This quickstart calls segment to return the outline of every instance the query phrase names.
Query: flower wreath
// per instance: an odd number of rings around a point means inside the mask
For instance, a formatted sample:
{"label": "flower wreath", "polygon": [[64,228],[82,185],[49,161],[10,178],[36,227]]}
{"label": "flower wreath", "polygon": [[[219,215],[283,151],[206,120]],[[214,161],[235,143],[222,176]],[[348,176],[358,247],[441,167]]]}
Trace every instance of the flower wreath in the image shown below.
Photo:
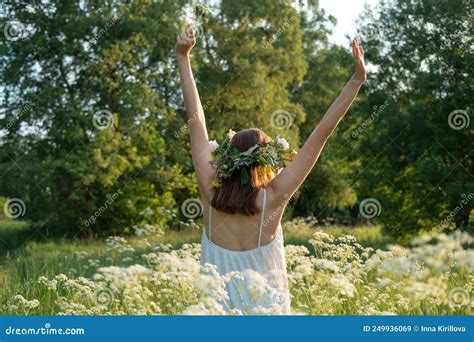
{"label": "flower wreath", "polygon": [[264,170],[270,170],[277,173],[280,168],[287,166],[289,161],[293,160],[297,152],[290,148],[289,144],[286,139],[278,137],[267,143],[257,143],[246,151],[243,152],[236,148],[232,147],[230,143],[233,137],[236,133],[230,129],[223,142],[219,144],[214,140],[209,142],[213,158],[211,162],[217,172],[216,179],[210,183],[215,187],[220,187],[223,180],[230,177],[237,172],[240,172],[241,178],[241,184],[244,185],[248,183],[250,178],[246,167],[257,164],[264,167]]}

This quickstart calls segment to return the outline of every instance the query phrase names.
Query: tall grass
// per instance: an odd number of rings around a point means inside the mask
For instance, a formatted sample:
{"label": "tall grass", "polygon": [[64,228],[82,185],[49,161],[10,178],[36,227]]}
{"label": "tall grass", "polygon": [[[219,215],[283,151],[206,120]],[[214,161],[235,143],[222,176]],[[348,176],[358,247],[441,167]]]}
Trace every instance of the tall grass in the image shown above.
{"label": "tall grass", "polygon": [[[405,283],[402,276],[397,275],[397,267],[402,267],[410,260],[403,257],[404,253],[412,253],[413,258],[425,258],[425,254],[429,253],[428,258],[419,262],[440,263],[442,269],[446,259],[444,256],[438,261],[429,246],[425,247],[426,253],[421,249],[412,249],[405,241],[384,235],[380,226],[360,226],[352,228],[337,226],[316,226],[306,219],[296,219],[283,225],[286,246],[291,245],[288,259],[292,282],[296,284],[291,288],[299,311],[315,314],[328,313],[338,314],[357,313],[361,310],[356,307],[356,302],[364,303],[363,296],[379,301],[384,296],[390,296],[390,304],[386,307],[380,302],[372,313],[407,307],[402,312],[416,314],[443,312],[450,312],[446,305],[430,308],[437,299],[430,299],[424,308],[415,303],[399,302],[397,298],[398,291],[395,287],[385,294],[379,284],[391,281],[396,283],[399,289],[405,291],[406,300],[412,301],[410,289],[423,285],[413,279]],[[54,314],[58,312],[56,306],[59,294],[68,301],[81,303],[81,295],[73,290],[85,285],[79,282],[93,278],[101,267],[116,266],[121,270],[147,264],[144,259],[145,255],[169,254],[171,258],[176,256],[170,250],[175,250],[186,255],[190,244],[199,242],[203,231],[195,229],[178,231],[168,231],[165,235],[159,234],[127,237],[127,241],[117,238],[116,242],[112,241],[88,239],[79,240],[57,239],[45,242],[31,240],[4,255],[0,264],[0,314],[12,314],[6,308],[14,304],[14,299],[18,294],[27,299],[37,299],[42,303],[38,308],[30,312],[27,303],[16,314]],[[388,280],[379,275],[377,268],[361,273],[358,265],[352,261],[361,258],[367,260],[371,248],[389,251],[376,253],[375,262],[379,254],[387,260],[382,262],[384,268],[380,272],[390,275]],[[60,291],[46,290],[44,285],[38,283],[39,278],[55,279],[61,274],[72,282]],[[354,285],[360,297],[349,296],[343,302],[329,301],[329,297],[337,295],[331,288],[334,281],[337,286],[343,286],[342,290],[350,294]],[[452,281],[441,284],[450,288],[465,286],[468,276],[459,271],[452,272]],[[8,233],[29,231],[26,223],[3,223],[3,227]],[[141,291],[161,291],[160,287],[155,284],[137,284]],[[333,275],[329,274],[336,264],[341,271],[350,265],[351,278],[346,271]],[[435,281],[438,266],[433,266],[430,270],[430,281]],[[368,247],[364,257],[358,255],[358,250]],[[325,241],[326,236],[334,236],[334,243]],[[418,262],[410,262],[408,267],[418,267]],[[339,258],[349,251],[346,262]],[[447,291],[436,283],[436,291]],[[309,256],[303,256],[300,252],[305,250],[309,251]],[[145,309],[153,313],[153,303]],[[320,308],[315,304],[324,302],[326,306]],[[162,308],[164,312],[179,313],[172,310]],[[89,301],[85,306],[92,309],[93,303]],[[315,241],[315,236],[320,236],[321,242]],[[313,276],[304,275],[310,269]],[[365,304],[368,308],[372,308],[370,301]],[[171,303],[161,302],[168,307]],[[449,256],[449,250],[442,253]],[[347,282],[352,279],[355,285]],[[195,298],[196,293],[193,289],[192,294]],[[329,269],[320,269],[321,265]],[[77,282],[82,277],[87,279]],[[302,285],[306,284],[303,291]],[[353,301],[354,307],[350,306]]]}
{"label": "tall grass", "polygon": [[12,252],[20,247],[25,244],[25,242],[32,238],[34,234],[28,222],[20,221],[10,220],[4,219],[6,220],[0,220],[0,256]]}

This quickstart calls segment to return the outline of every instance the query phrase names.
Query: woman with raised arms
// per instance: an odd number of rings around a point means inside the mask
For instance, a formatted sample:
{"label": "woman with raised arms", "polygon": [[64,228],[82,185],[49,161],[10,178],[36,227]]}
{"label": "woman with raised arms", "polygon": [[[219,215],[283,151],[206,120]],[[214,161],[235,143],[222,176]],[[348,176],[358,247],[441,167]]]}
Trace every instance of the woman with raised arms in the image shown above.
{"label": "woman with raised arms", "polygon": [[[273,313],[290,314],[290,301],[281,223],[281,219],[288,201],[301,185],[317,161],[327,141],[357,96],[359,89],[366,79],[364,51],[355,37],[352,42],[352,52],[355,62],[355,72],[297,154],[284,138],[271,138],[259,128],[250,128],[235,132],[231,130],[219,145],[216,141],[209,141],[204,113],[191,69],[190,53],[196,42],[193,28],[189,27],[177,37],[176,54],[185,106],[189,124],[193,164],[196,172],[206,225],[203,230],[201,249],[201,265],[212,264],[221,275],[227,275],[229,279],[226,286],[227,296],[222,304],[230,313],[255,313],[258,308],[264,308]],[[262,285],[263,291],[252,291],[254,284]]]}

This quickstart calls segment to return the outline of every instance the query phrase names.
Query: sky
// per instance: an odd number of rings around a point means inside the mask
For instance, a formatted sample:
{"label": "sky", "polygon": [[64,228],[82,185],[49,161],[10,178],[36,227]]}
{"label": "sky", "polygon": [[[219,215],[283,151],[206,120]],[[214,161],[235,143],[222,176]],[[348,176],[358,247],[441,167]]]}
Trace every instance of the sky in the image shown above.
{"label": "sky", "polygon": [[371,6],[377,4],[380,0],[319,0],[320,7],[324,9],[327,14],[330,14],[337,19],[337,24],[329,41],[342,45],[347,45],[348,42],[345,36],[347,34],[353,37],[356,33],[355,19],[363,12],[364,4],[366,3]]}

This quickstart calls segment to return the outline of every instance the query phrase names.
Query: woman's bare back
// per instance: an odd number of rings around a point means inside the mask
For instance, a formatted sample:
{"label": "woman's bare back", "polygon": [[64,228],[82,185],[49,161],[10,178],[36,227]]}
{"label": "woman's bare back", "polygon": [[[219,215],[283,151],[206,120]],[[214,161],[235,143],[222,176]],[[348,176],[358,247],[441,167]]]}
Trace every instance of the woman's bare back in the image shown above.
{"label": "woman's bare back", "polygon": [[[259,231],[260,224],[262,223],[262,232],[260,244],[262,246],[269,244],[276,236],[278,226],[280,223],[281,217],[284,211],[284,204],[281,204],[275,208],[272,192],[267,190],[267,196],[263,219],[261,213],[251,216],[240,214],[236,214],[232,215],[218,211],[212,207],[211,220],[211,242],[225,249],[233,251],[247,251],[258,247]],[[206,203],[205,208],[206,235],[209,239],[209,203]],[[263,206],[263,189],[261,189],[256,198],[256,203],[261,210]],[[279,206],[282,210],[276,210]]]}

